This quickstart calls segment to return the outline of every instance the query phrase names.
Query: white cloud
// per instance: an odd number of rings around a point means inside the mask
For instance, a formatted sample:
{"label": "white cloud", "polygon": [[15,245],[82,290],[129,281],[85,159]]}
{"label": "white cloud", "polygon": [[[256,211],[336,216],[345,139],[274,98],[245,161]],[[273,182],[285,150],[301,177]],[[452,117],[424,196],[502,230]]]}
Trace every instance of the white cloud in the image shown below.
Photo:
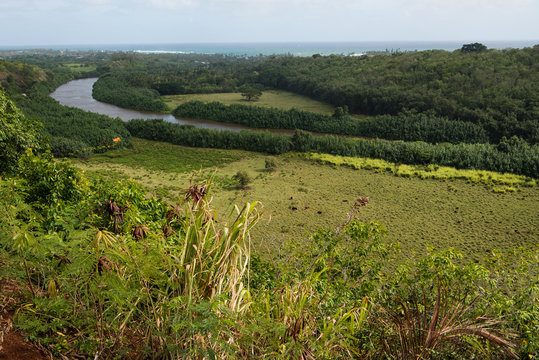
{"label": "white cloud", "polygon": [[160,9],[171,10],[178,10],[189,9],[193,8],[198,7],[200,1],[196,0],[135,0],[135,2],[139,4],[143,4],[144,6],[149,7]]}
{"label": "white cloud", "polygon": [[112,0],[82,0],[82,2],[90,5],[94,5],[98,6],[107,5],[111,4]]}
{"label": "white cloud", "polygon": [[337,13],[344,13],[348,11],[356,12],[366,0],[208,0],[208,8],[217,11],[225,13],[231,13],[237,16],[245,16],[266,17],[273,16],[279,18],[285,16],[296,17],[299,23],[305,18],[315,17],[320,18]]}
{"label": "white cloud", "polygon": [[13,8],[16,6],[20,6],[21,1],[17,1],[17,0],[14,1],[10,0],[4,0],[0,2],[0,9],[8,9]]}

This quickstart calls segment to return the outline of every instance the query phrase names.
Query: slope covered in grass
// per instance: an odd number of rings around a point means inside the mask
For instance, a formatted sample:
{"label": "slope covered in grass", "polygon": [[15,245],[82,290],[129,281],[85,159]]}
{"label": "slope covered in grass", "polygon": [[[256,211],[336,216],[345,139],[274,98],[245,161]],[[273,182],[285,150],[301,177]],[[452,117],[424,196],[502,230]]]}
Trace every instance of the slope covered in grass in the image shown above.
{"label": "slope covered in grass", "polygon": [[[158,194],[175,199],[189,184],[195,170],[195,178],[213,175],[218,189],[214,201],[218,208],[230,210],[233,204],[257,199],[263,206],[263,219],[253,231],[255,245],[260,252],[273,253],[287,240],[304,241],[306,233],[322,228],[335,228],[344,221],[357,197],[371,197],[368,206],[362,208],[359,216],[363,221],[378,220],[389,229],[388,240],[401,242],[405,257],[416,253],[424,253],[428,244],[443,249],[453,246],[468,252],[473,259],[480,259],[494,249],[510,249],[539,242],[538,233],[539,221],[534,211],[539,203],[539,188],[525,178],[515,182],[515,176],[492,175],[508,182],[492,184],[466,180],[479,178],[480,172],[452,170],[454,178],[447,178],[447,170],[440,168],[440,179],[423,179],[413,173],[420,170],[408,169],[405,176],[396,176],[393,172],[371,166],[371,170],[323,164],[291,154],[272,157],[277,164],[275,171],[269,172],[264,168],[267,156],[256,153],[190,148],[136,139],[133,148],[110,152],[75,164],[85,169],[93,176],[128,177],[147,186]],[[239,171],[245,171],[254,179],[247,190],[238,190],[232,177]],[[212,166],[205,166],[207,157],[215,159]],[[141,157],[156,159],[155,163],[140,161]],[[437,174],[432,170],[426,174]],[[505,193],[495,191],[502,188]],[[387,163],[383,166],[395,166]],[[202,173],[197,172],[202,167]]]}

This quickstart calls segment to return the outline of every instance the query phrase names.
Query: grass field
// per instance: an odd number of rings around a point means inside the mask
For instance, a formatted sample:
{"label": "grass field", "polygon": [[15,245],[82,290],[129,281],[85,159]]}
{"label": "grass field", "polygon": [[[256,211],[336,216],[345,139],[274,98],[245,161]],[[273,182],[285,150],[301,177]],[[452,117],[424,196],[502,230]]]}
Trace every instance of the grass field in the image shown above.
{"label": "grass field", "polygon": [[[320,228],[334,229],[346,219],[357,197],[370,197],[370,202],[356,214],[363,221],[378,220],[390,230],[387,240],[400,242],[404,257],[411,257],[415,253],[424,254],[427,245],[443,248],[454,247],[475,259],[483,257],[492,249],[506,249],[539,243],[538,227],[539,186],[513,184],[515,191],[496,192],[489,186],[460,179],[428,179],[415,176],[405,177],[386,171],[355,169],[349,166],[327,165],[293,154],[276,157],[277,167],[273,173],[265,171],[265,155],[246,152],[187,148],[173,145],[134,139],[133,147],[93,157],[86,161],[76,161],[75,165],[85,169],[90,176],[104,175],[112,178],[129,177],[154,190],[157,195],[175,198],[188,186],[195,170],[203,168],[202,173],[196,172],[196,179],[213,174],[216,180],[213,202],[221,214],[228,214],[234,205],[256,200],[262,202],[264,218],[253,231],[253,242],[260,253],[274,253],[288,240],[297,241],[301,246],[309,234]],[[247,191],[234,188],[232,177],[239,170],[245,170],[254,179]]]}
{"label": "grass field", "polygon": [[225,164],[252,156],[254,154],[246,151],[213,149],[200,149],[177,146],[166,143],[146,140],[134,138],[131,145],[125,148],[100,154],[96,154],[84,162],[86,164],[116,164],[126,166],[134,169],[139,168],[154,171],[161,171],[175,173],[183,173],[198,170],[201,168],[210,168],[220,166]]}
{"label": "grass field", "polygon": [[96,70],[96,66],[87,66],[83,64],[73,63],[69,63],[71,64],[67,64],[63,65],[67,68],[68,68],[73,71],[80,72],[87,72],[94,71]]}
{"label": "grass field", "polygon": [[271,107],[288,110],[294,107],[301,110],[324,114],[332,114],[334,110],[333,106],[329,104],[314,100],[304,96],[289,92],[277,90],[264,91],[259,100],[255,102],[251,102],[244,100],[240,93],[227,93],[177,95],[163,96],[162,98],[171,111],[181,104],[190,101],[197,100],[205,102],[210,102],[214,101],[223,103],[228,105],[233,104],[252,105],[264,107]]}

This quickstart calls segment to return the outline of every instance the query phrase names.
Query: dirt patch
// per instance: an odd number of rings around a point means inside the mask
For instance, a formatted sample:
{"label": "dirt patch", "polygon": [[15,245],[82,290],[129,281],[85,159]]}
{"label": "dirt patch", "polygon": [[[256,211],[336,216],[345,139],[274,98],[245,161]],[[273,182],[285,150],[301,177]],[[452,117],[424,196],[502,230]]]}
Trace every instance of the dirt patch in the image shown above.
{"label": "dirt patch", "polygon": [[4,336],[2,344],[0,346],[0,360],[43,360],[48,359],[44,354],[31,344],[24,341],[22,336],[20,335],[18,331],[11,331],[5,336]]}
{"label": "dirt patch", "polygon": [[14,281],[0,280],[0,360],[45,360],[50,358],[42,353],[37,347],[28,342],[24,341],[23,337],[20,332],[13,329],[13,318],[14,310],[18,302],[18,295],[20,288]]}

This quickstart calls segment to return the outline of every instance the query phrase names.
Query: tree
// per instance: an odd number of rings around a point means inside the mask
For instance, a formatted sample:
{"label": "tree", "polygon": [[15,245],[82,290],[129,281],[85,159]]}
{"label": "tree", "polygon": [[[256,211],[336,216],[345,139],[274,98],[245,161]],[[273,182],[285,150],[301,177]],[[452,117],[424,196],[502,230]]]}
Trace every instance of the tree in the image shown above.
{"label": "tree", "polygon": [[309,132],[298,129],[296,129],[294,134],[292,137],[292,142],[295,150],[299,152],[305,152],[310,150],[313,142],[314,140],[314,136]]}
{"label": "tree", "polygon": [[475,42],[477,43],[465,44],[463,45],[461,49],[462,52],[465,53],[481,52],[487,50],[487,48],[485,45]]}
{"label": "tree", "polygon": [[335,108],[333,115],[334,118],[341,118],[347,115],[349,115],[349,110],[347,105],[342,106],[344,107],[340,107],[340,106]]}
{"label": "tree", "polygon": [[250,86],[247,86],[243,87],[241,95],[248,101],[256,101],[261,97],[262,93],[262,91],[256,88]]}

